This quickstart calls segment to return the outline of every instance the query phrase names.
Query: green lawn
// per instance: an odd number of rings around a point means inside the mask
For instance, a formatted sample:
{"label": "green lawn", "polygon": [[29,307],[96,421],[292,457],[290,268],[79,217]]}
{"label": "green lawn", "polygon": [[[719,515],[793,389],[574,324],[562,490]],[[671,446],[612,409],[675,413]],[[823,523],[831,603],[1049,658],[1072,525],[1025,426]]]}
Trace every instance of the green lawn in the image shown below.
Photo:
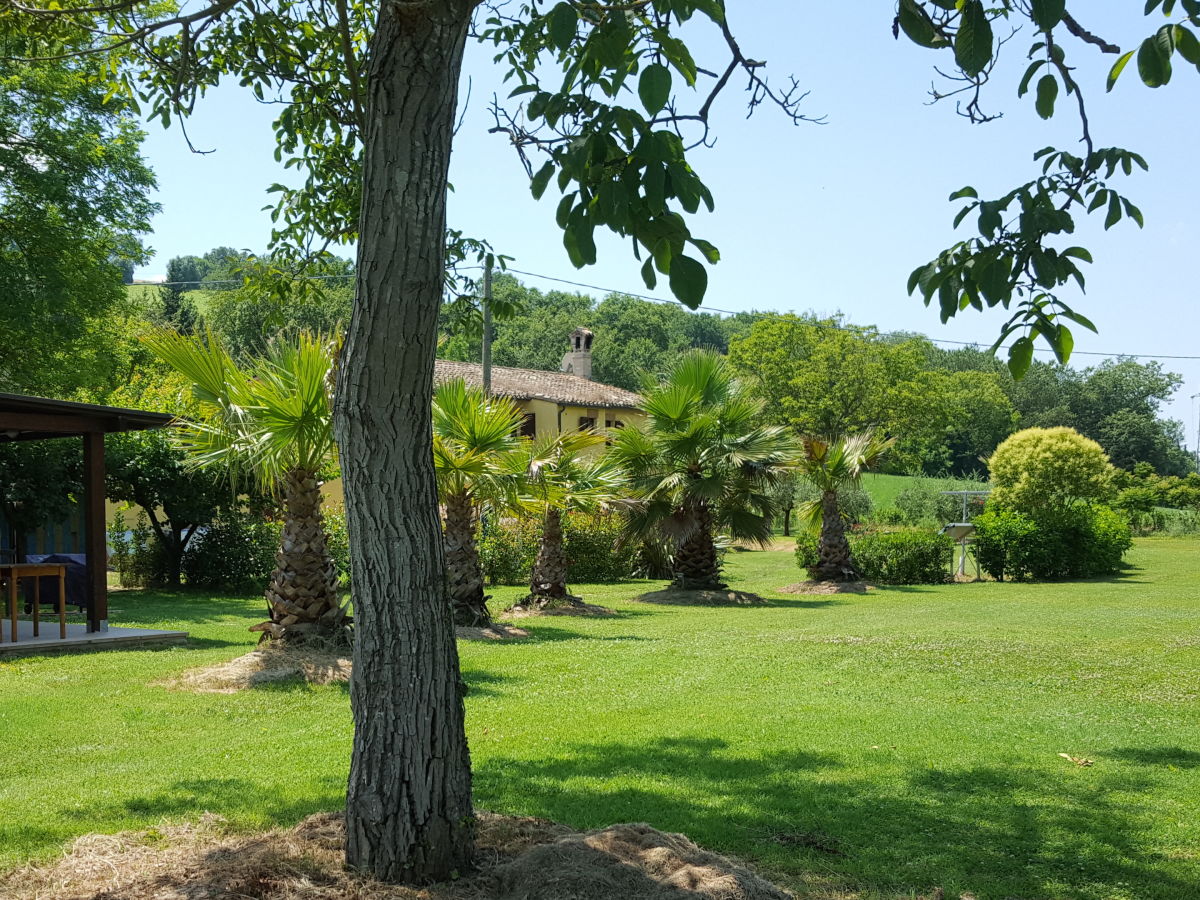
{"label": "green lawn", "polygon": [[[686,833],[704,845],[753,859],[790,887],[858,891],[856,897],[897,898],[943,886],[947,897],[1106,900],[1181,900],[1200,896],[1200,619],[1195,605],[1200,541],[1140,541],[1131,556],[1137,567],[1122,579],[1069,585],[978,584],[874,591],[866,595],[786,597],[773,590],[799,577],[787,552],[733,553],[727,569],[734,585],[777,597],[768,608],[715,609],[647,606],[628,601],[639,585],[586,587],[586,598],[621,610],[618,619],[535,619],[530,642],[462,646],[477,802],[482,808],[551,817],[583,828],[631,819]],[[214,811],[247,828],[291,821],[341,804],[351,732],[345,688],[285,686],[226,696],[170,692],[150,683],[187,667],[233,657],[253,645],[245,627],[259,617],[262,601],[121,593],[113,597],[113,622],[190,629],[194,638],[187,648],[98,653],[0,663],[0,733],[7,758],[0,772],[0,866],[51,854],[73,834],[137,827]],[[1080,767],[1057,754],[1089,758],[1095,765]],[[498,600],[518,595],[516,588],[499,588]]]}

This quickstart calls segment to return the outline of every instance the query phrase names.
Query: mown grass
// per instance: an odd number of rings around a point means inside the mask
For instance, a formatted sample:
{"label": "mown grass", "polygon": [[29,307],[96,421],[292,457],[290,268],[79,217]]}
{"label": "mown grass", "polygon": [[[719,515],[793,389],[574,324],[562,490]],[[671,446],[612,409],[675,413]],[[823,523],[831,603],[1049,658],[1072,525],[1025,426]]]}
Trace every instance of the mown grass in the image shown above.
{"label": "mown grass", "polygon": [[[1065,585],[974,584],[872,591],[865,595],[801,596],[775,592],[799,577],[788,552],[740,552],[728,558],[730,582],[772,598],[769,607],[729,609],[651,606],[630,601],[639,584],[585,586],[579,592],[622,613],[613,619],[524,619],[534,638],[523,643],[462,645],[477,804],[482,808],[551,817],[582,828],[632,820],[686,833],[704,845],[752,859],[789,886],[820,896],[898,898],[942,886],[950,897],[1104,900],[1183,900],[1200,894],[1200,619],[1194,603],[1200,541],[1140,541],[1130,557],[1137,567],[1120,579]],[[0,773],[0,865],[52,854],[73,834],[136,827],[217,811],[245,829],[293,822],[309,812],[341,806],[352,729],[344,688],[291,685],[227,696],[171,692],[153,683],[185,668],[234,657],[250,648],[261,600],[129,593],[114,596],[113,622],[190,629],[189,647],[24,659],[0,664],[0,730],[7,759]],[[495,604],[517,598],[518,588],[497,588]],[[1095,762],[1077,766],[1060,752]]]}
{"label": "mown grass", "polygon": [[[879,510],[894,507],[896,496],[919,480],[912,476],[872,473],[868,473],[862,477],[862,486],[871,497],[875,509]],[[941,490],[988,490],[986,482],[968,479],[948,478],[932,478],[928,481],[938,482]]]}

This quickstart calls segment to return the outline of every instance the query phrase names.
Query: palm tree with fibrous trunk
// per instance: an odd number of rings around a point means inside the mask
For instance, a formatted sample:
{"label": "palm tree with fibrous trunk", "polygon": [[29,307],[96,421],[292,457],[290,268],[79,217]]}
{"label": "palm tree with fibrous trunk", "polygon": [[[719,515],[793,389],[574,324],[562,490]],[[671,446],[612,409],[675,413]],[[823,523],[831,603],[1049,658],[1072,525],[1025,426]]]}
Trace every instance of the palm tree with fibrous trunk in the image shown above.
{"label": "palm tree with fibrous trunk", "polygon": [[564,605],[579,605],[581,601],[568,592],[569,563],[564,549],[563,526],[565,517],[571,513],[592,514],[612,510],[620,501],[624,480],[621,470],[611,456],[597,452],[606,442],[605,436],[589,429],[554,435],[545,435],[525,444],[522,449],[524,476],[520,503],[523,513],[536,516],[543,522],[538,551],[531,574],[530,595],[523,603],[540,608]]}
{"label": "palm tree with fibrous trunk", "polygon": [[708,351],[693,351],[675,358],[662,380],[648,381],[643,392],[647,422],[642,426],[627,425],[616,432],[610,452],[626,473],[638,501],[627,515],[630,535],[637,538],[661,531],[673,541],[673,585],[685,589],[722,589],[715,537],[720,530],[735,538],[765,544],[771,539],[771,521],[777,510],[775,485],[789,471],[796,446],[786,428],[766,425],[764,407],[735,379],[724,357]]}
{"label": "palm tree with fibrous trunk", "polygon": [[213,334],[186,336],[161,328],[142,338],[154,353],[189,379],[200,415],[181,424],[181,437],[194,464],[228,467],[235,475],[253,479],[259,488],[280,498],[283,514],[281,543],[266,591],[269,620],[253,627],[267,638],[295,642],[316,638],[336,644],[349,643],[349,617],[339,598],[336,566],[329,551],[322,515],[321,473],[335,458],[329,385],[340,340],[303,331],[271,340],[262,356],[239,365]]}
{"label": "palm tree with fibrous trunk", "polygon": [[443,537],[447,588],[457,626],[485,626],[491,623],[477,543],[477,528],[481,504],[489,502],[502,509],[514,505],[520,475],[514,453],[521,443],[517,433],[525,415],[510,398],[486,395],[480,388],[469,387],[461,380],[452,380],[436,387],[433,403],[433,453],[439,496],[443,509]]}
{"label": "palm tree with fibrous trunk", "polygon": [[861,576],[853,560],[838,499],[839,491],[860,485],[863,474],[874,467],[895,442],[894,438],[885,438],[873,432],[866,432],[836,440],[806,438],[798,462],[799,473],[819,490],[820,496],[799,506],[800,515],[812,530],[819,530],[818,565],[809,571],[819,580],[836,581],[856,581]]}

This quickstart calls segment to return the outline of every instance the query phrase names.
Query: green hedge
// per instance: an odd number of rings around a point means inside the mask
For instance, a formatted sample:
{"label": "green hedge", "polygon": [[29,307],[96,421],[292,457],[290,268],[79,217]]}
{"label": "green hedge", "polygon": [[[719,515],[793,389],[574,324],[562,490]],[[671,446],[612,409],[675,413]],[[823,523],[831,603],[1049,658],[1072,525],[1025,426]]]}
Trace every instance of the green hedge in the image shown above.
{"label": "green hedge", "polygon": [[[950,538],[932,531],[931,530],[871,531],[851,534],[849,538],[852,556],[865,580],[878,584],[939,584],[948,581],[954,543]],[[818,537],[810,532],[797,537],[795,553],[797,562],[802,569],[809,570],[818,564]]]}
{"label": "green hedge", "polygon": [[[623,545],[621,522],[617,516],[590,516],[571,514],[564,518],[564,548],[569,564],[569,582],[574,583],[598,583],[616,581],[631,577],[635,570],[637,547]],[[504,520],[490,522],[483,530],[479,544],[481,563],[485,578],[490,584],[509,585],[528,585],[540,541],[541,521],[532,519]]]}
{"label": "green hedge", "polygon": [[264,590],[274,568],[282,527],[280,523],[266,521],[246,513],[225,514],[191,541],[183,559],[182,572],[189,586],[221,591]]}
{"label": "green hedge", "polygon": [[1124,554],[1132,544],[1132,531],[1122,516],[1106,506],[1079,505],[1034,516],[1020,512],[991,509],[976,519],[975,553],[982,569],[997,580],[1061,580],[1104,576],[1120,571]]}

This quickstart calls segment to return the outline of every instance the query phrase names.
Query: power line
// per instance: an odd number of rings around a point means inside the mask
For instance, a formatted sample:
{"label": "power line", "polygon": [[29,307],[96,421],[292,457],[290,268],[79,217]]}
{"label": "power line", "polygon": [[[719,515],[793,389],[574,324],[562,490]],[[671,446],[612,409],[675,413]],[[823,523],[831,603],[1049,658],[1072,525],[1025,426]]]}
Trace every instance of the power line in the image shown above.
{"label": "power line", "polygon": [[[731,310],[705,305],[699,310],[692,310],[678,300],[653,296],[633,291],[601,286],[514,268],[506,267],[505,272],[605,293],[628,296],[664,305],[679,306],[690,312],[722,313],[729,315],[749,315],[764,318],[781,317],[786,314],[773,311],[743,310]],[[1154,354],[1074,350],[1071,355],[1112,358],[1179,360],[1200,360],[1200,355]],[[201,290],[204,286],[225,284],[242,285],[243,280],[216,280],[200,282],[192,281],[141,283],[134,286],[157,287],[183,286],[190,285]],[[966,347],[981,347],[980,342],[933,338],[926,335],[920,335],[932,343]],[[322,275],[297,276],[298,280],[324,280],[353,279],[355,274],[330,274]],[[856,328],[825,323],[809,323],[817,327],[833,330],[853,332]],[[459,271],[482,270],[482,266],[459,267]],[[1050,353],[1055,352],[1047,348],[1035,348],[1035,352]],[[903,334],[898,332],[889,332],[880,334],[896,336]]]}
{"label": "power line", "polygon": [[[517,269],[509,267],[506,271],[531,277],[612,294],[620,294],[662,304],[679,306],[689,309],[685,304],[673,299],[655,297],[635,292],[584,283]],[[1140,354],[1136,353],[1112,353],[1097,351],[1073,351],[1072,355],[1150,359],[1200,360],[1199,355]],[[755,315],[764,318],[781,317],[785,314],[779,312],[747,310],[735,311],[705,305],[695,312],[715,312],[733,315]],[[921,335],[933,343],[975,347],[981,346],[979,342],[932,338]],[[822,323],[811,323],[831,330],[854,331],[852,326],[841,326]],[[1036,352],[1055,352],[1045,348],[1036,348]],[[902,334],[897,332],[888,332],[893,335]]]}

